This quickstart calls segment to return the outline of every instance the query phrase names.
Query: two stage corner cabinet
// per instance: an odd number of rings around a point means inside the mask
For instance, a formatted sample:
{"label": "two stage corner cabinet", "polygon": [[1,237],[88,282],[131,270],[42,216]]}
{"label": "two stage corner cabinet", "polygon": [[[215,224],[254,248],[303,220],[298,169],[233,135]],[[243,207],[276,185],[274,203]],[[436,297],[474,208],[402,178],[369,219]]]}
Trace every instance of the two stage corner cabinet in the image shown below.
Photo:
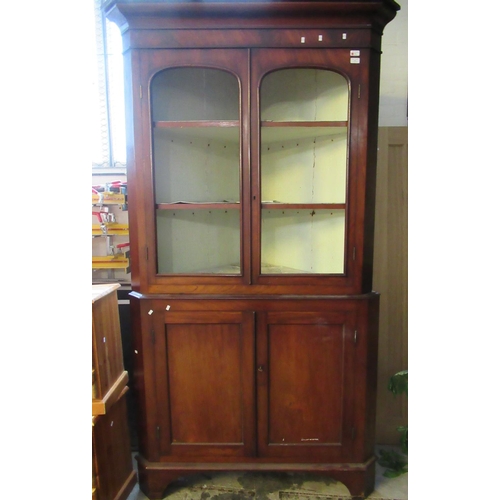
{"label": "two stage corner cabinet", "polygon": [[135,363],[132,387],[139,402],[139,480],[142,491],[151,499],[161,499],[169,483],[186,474],[215,471],[278,471],[323,473],[343,482],[354,497],[364,498],[373,490],[375,471],[374,440],[379,295],[372,290],[373,241],[381,40],[384,27],[400,8],[393,0],[267,1],[226,0],[145,2],[129,0],[108,0],[104,6],[106,16],[121,28],[126,76],[127,158],[131,278],[131,307]]}

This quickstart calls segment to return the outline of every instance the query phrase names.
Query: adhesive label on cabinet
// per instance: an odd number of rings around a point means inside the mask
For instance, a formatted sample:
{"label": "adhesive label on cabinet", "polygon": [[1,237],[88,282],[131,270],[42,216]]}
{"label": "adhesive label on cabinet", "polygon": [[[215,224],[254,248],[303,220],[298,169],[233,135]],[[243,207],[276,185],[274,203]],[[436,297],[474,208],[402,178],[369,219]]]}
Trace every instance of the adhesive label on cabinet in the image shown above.
{"label": "adhesive label on cabinet", "polygon": [[360,64],[360,58],[358,57],[351,57],[350,59],[350,63],[353,64]]}
{"label": "adhesive label on cabinet", "polygon": [[350,50],[350,56],[360,56],[360,50]]}

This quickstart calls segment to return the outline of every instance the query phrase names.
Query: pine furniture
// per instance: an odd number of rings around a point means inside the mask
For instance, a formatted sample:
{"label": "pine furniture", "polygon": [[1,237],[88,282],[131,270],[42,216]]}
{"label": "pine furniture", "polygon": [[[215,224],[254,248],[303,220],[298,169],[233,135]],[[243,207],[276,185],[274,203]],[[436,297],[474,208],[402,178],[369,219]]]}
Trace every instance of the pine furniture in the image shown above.
{"label": "pine furniture", "polygon": [[118,304],[117,289],[121,286],[115,282],[110,284],[92,284],[92,415],[105,414],[107,410],[118,398],[128,383],[128,372],[124,370],[123,355]]}
{"label": "pine furniture", "polygon": [[92,500],[125,500],[138,480],[132,463],[126,399],[128,374],[123,368],[123,358],[117,292],[120,284],[92,284],[92,455]]}

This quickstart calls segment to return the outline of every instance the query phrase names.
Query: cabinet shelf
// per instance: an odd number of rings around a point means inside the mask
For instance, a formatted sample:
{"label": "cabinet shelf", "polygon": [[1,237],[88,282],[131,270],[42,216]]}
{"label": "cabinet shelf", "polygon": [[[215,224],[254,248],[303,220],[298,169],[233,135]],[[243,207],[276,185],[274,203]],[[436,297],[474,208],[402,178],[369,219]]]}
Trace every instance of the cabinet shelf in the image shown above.
{"label": "cabinet shelf", "polygon": [[347,208],[345,203],[291,203],[269,202],[264,202],[260,204],[262,209],[282,209],[286,210],[291,209],[316,209],[314,210],[328,209],[332,210],[343,209]]}
{"label": "cabinet shelf", "polygon": [[264,120],[260,122],[262,127],[326,127],[347,127],[348,123],[347,121],[282,121]]}
{"label": "cabinet shelf", "polygon": [[[189,273],[184,273],[185,276],[190,276],[200,274],[208,274],[215,275],[213,274],[224,275],[241,275],[241,267],[236,264],[228,264],[210,268],[198,269]],[[294,274],[298,275],[307,274],[311,274],[311,271],[302,269],[276,265],[266,263],[262,263],[261,268],[261,274]]]}
{"label": "cabinet shelf", "polygon": [[[177,210],[210,209],[239,209],[241,205],[237,202],[206,202],[201,203],[195,202],[174,202],[170,203],[157,203],[156,208],[160,210]],[[322,209],[331,210],[346,209],[346,203],[291,203],[269,202],[261,202],[261,209],[281,209],[285,210],[292,209],[315,209],[320,210]]]}
{"label": "cabinet shelf", "polygon": [[239,120],[187,120],[185,121],[155,121],[152,125],[156,128],[193,128],[216,127],[239,127]]}
{"label": "cabinet shelf", "polygon": [[[347,137],[347,122],[266,122],[262,124],[261,137],[262,144],[269,145],[273,143],[285,141],[299,141],[309,139],[323,138],[329,140],[341,139],[345,141]],[[336,124],[334,125],[326,125],[328,124]]]}
{"label": "cabinet shelf", "polygon": [[229,122],[225,121],[223,122],[211,121],[175,122],[154,122],[154,135],[156,140],[179,141],[191,141],[186,143],[186,145],[191,145],[193,140],[204,140],[217,141],[223,143],[234,144],[236,148],[238,146],[240,135],[239,121]]}
{"label": "cabinet shelf", "polygon": [[210,209],[239,209],[240,207],[239,202],[224,202],[182,202],[162,203],[158,203],[156,206],[157,209],[162,210],[177,210]]}

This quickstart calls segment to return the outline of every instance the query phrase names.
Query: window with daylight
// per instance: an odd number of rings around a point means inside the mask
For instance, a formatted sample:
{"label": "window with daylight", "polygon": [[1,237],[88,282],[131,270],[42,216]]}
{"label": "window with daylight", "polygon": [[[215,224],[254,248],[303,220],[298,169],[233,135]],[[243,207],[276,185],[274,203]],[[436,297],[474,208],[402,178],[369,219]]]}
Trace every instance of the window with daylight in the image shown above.
{"label": "window with daylight", "polygon": [[112,169],[123,169],[126,164],[124,89],[122,47],[121,35],[117,26],[106,19],[102,11],[102,0],[92,0],[94,4],[94,26],[95,34],[94,38],[95,69],[92,79],[93,98],[92,145],[92,166],[93,170]]}

